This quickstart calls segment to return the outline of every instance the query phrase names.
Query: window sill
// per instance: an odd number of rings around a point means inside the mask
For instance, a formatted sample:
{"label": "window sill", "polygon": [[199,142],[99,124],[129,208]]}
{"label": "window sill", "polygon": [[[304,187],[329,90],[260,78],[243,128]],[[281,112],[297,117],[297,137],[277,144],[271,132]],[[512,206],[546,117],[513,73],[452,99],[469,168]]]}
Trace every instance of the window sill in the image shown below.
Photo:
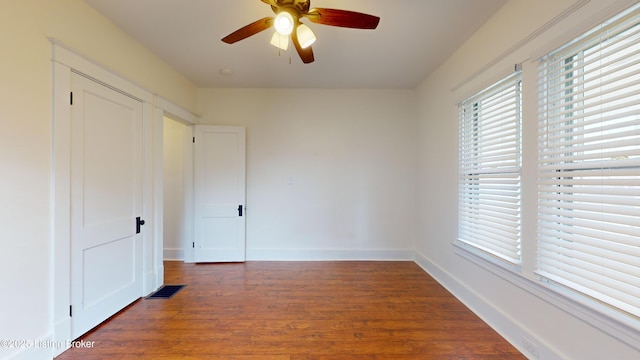
{"label": "window sill", "polygon": [[535,278],[528,277],[520,271],[519,267],[500,262],[488,255],[469,246],[453,242],[454,253],[465,259],[518,287],[546,302],[631,346],[640,351],[640,320],[614,310],[604,305],[553,284],[543,282]]}

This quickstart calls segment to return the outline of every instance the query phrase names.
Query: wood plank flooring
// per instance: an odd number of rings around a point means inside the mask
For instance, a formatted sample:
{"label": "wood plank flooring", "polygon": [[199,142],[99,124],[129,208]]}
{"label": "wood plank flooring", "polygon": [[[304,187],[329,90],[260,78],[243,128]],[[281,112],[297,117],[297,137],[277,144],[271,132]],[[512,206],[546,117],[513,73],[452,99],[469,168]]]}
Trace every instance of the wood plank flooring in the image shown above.
{"label": "wood plank flooring", "polygon": [[69,349],[56,359],[205,359],[250,360],[391,359],[395,360],[434,359],[526,359],[517,350],[497,334],[414,263],[410,262],[250,262],[238,264],[186,264],[179,262],[165,262],[165,283],[188,285],[171,299],[141,299],[79,339],[94,343],[91,349]]}

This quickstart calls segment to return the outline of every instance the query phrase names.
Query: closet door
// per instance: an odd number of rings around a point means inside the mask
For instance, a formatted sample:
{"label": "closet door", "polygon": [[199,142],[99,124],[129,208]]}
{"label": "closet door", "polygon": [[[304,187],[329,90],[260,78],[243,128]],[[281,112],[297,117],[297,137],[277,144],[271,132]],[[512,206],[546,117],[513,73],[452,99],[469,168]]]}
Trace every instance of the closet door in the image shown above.
{"label": "closet door", "polygon": [[141,102],[75,73],[72,77],[71,134],[71,318],[72,339],[85,333],[140,297],[142,290],[142,218],[142,160],[143,142],[142,138],[143,106]]}

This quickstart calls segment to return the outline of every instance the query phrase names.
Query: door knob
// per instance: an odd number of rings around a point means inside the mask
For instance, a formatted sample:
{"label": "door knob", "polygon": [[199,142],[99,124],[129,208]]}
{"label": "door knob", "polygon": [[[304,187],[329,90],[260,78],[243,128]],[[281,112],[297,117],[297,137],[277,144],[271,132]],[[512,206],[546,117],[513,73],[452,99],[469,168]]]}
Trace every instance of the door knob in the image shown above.
{"label": "door knob", "polygon": [[141,217],[137,217],[136,220],[136,234],[140,233],[141,231],[141,226],[145,225],[145,220],[141,219]]}

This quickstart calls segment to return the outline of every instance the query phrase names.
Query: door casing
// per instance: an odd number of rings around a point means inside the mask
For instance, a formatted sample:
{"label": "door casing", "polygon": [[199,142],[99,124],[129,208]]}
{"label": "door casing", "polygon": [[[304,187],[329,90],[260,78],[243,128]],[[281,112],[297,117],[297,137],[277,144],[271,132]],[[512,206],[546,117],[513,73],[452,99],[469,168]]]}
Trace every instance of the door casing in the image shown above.
{"label": "door casing", "polygon": [[[68,345],[72,339],[70,310],[71,300],[71,220],[70,216],[71,200],[70,188],[71,152],[71,111],[70,98],[72,73],[81,74],[142,102],[143,106],[143,185],[142,216],[147,222],[142,233],[142,265],[143,271],[141,296],[147,295],[162,285],[164,280],[162,249],[162,128],[163,115],[178,119],[193,125],[200,120],[197,116],[159,96],[153,94],[92,61],[51,37],[53,86],[52,93],[52,140],[51,211],[51,284],[50,297],[52,305],[51,334],[42,340],[51,340]],[[58,355],[68,348],[62,347],[51,349],[53,357]]]}

